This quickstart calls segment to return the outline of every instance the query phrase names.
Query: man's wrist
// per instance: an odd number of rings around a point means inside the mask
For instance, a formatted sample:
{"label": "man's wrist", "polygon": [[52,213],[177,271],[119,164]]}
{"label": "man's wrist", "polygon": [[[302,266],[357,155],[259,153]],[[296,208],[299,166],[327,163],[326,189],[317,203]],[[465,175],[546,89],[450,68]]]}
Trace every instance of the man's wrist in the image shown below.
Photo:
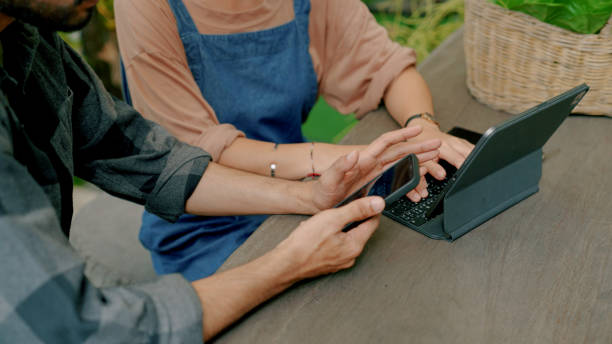
{"label": "man's wrist", "polygon": [[311,215],[315,214],[321,210],[316,204],[315,199],[315,192],[314,188],[317,181],[315,180],[309,180],[311,181],[297,182],[294,183],[298,183],[295,188],[292,188],[292,191],[295,192],[295,196],[298,201],[299,207],[296,212],[298,214],[304,214]]}
{"label": "man's wrist", "polygon": [[[276,280],[279,286],[288,287],[304,279],[312,276],[308,275],[306,266],[311,255],[306,242],[296,240],[295,236],[291,234],[282,241],[273,249],[266,254],[268,261],[274,261],[278,262],[276,273],[277,278]],[[297,231],[299,227],[292,230]]]}
{"label": "man's wrist", "polygon": [[273,249],[266,253],[262,258],[268,263],[274,266],[273,276],[275,276],[276,285],[280,292],[293,284],[303,279],[299,273],[301,270],[301,263],[297,257],[296,248],[291,246],[287,237]]}

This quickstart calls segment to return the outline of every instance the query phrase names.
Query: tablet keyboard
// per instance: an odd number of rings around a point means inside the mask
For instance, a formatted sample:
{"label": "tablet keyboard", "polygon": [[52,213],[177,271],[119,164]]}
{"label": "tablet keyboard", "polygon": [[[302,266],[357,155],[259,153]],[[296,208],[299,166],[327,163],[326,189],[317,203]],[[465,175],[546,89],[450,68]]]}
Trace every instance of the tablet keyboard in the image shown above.
{"label": "tablet keyboard", "polygon": [[428,175],[425,176],[428,185],[427,189],[429,194],[427,198],[421,200],[420,202],[414,203],[411,200],[404,196],[386,207],[386,211],[403,220],[415,226],[420,226],[441,213],[441,207],[436,207],[446,191],[448,186],[455,180],[455,175],[456,169],[450,164],[441,161],[441,165],[445,168],[447,177],[444,180],[440,181]]}

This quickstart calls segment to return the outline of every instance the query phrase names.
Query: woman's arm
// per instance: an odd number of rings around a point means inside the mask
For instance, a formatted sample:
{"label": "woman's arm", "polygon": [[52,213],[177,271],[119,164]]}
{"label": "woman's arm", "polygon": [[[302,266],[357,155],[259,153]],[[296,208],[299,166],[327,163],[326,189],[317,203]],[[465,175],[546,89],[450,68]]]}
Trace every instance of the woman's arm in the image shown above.
{"label": "woman's arm", "polygon": [[[432,99],[429,89],[425,81],[413,65],[403,71],[388,87],[385,93],[384,98],[385,104],[390,114],[402,127],[410,117],[416,114],[425,113],[434,114]],[[472,144],[462,139],[447,134],[440,131],[438,125],[428,120],[420,118],[415,118],[409,121],[409,126],[418,125],[423,127],[423,131],[416,139],[423,140],[437,138],[442,140],[442,145],[440,149],[440,157],[459,168],[467,156],[473,148]],[[445,175],[443,170],[439,165],[430,163],[428,167],[429,171],[435,178],[442,179]]]}
{"label": "woman's arm", "polygon": [[159,6],[150,6],[148,2],[140,0],[132,1],[115,1],[118,37],[130,92],[135,108],[145,117],[163,126],[180,140],[199,147],[210,153],[214,161],[225,166],[270,177],[270,164],[276,163],[276,177],[295,180],[303,178],[314,172],[319,174],[330,166],[337,158],[364,146],[340,146],[318,143],[313,148],[311,144],[295,144],[279,145],[276,150],[274,143],[248,139],[232,125],[219,123],[214,110],[202,94],[189,68],[181,41],[171,12],[166,2],[162,2]]}
{"label": "woman's arm", "polygon": [[271,176],[271,165],[275,164],[275,176],[282,178],[293,180],[301,179],[313,173],[320,174],[330,166],[338,158],[355,150],[362,150],[367,146],[351,145],[338,145],[323,143],[277,144],[243,138],[238,138],[224,150],[218,162],[222,165],[266,176]]}
{"label": "woman's arm", "polygon": [[[383,99],[387,109],[393,118],[402,126],[413,115],[427,112],[434,115],[432,98],[427,84],[415,68],[416,56],[413,50],[391,41],[385,29],[380,26],[363,3],[356,0],[325,0],[325,6],[321,6],[317,0],[313,0],[313,21],[319,25],[313,25],[311,38],[314,46],[313,60],[316,69],[324,71],[321,80],[321,93],[331,105],[343,112],[355,112],[358,117],[376,108]],[[434,123],[420,119],[412,119],[409,124],[423,126],[423,131],[415,140],[442,139],[440,157],[459,167],[474,146],[465,141],[441,132]],[[444,169],[436,163],[430,162],[425,165],[427,171],[437,178],[442,179],[445,175]],[[421,194],[412,193],[408,196],[414,201],[426,196],[425,184],[421,183],[419,187]]]}
{"label": "woman's arm", "polygon": [[[383,98],[387,109],[394,119],[395,119],[402,127],[411,115],[422,113],[434,113],[432,97],[428,85],[413,65],[403,71],[391,82],[387,88]],[[430,121],[423,124],[431,125]]]}

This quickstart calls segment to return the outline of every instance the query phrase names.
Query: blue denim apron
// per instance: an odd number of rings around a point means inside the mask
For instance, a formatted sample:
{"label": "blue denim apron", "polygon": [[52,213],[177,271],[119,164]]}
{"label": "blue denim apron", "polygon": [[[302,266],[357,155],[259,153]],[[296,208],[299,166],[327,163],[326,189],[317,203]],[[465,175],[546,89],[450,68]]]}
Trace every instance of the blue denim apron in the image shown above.
{"label": "blue denim apron", "polygon": [[[199,33],[182,0],[168,0],[177,21],[179,34],[183,43],[190,69],[203,95],[215,111],[219,122],[232,124],[245,133],[248,138],[279,143],[294,143],[305,142],[300,127],[316,101],[318,91],[317,80],[309,51],[309,37],[308,32],[310,5],[309,0],[294,0],[295,19],[280,26],[260,31],[223,35],[204,35]],[[151,251],[154,267],[158,273],[180,272],[189,280],[199,279],[214,273],[233,251],[239,247],[265,219],[268,215],[211,217],[184,215],[173,225],[152,214],[145,211],[139,239]]]}

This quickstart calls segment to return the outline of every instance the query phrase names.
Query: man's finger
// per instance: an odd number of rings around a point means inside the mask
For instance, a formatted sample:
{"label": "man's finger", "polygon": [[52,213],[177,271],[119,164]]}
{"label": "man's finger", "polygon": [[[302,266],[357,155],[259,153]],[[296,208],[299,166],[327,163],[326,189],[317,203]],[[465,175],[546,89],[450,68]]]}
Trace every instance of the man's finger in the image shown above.
{"label": "man's finger", "polygon": [[432,153],[423,155],[424,159],[423,160],[419,159],[421,162],[433,159],[434,157],[438,155],[438,149],[441,145],[441,141],[438,139],[434,139],[416,143],[400,143],[388,148],[378,160],[384,165],[398,160],[411,153],[416,153],[418,158],[421,153]]}
{"label": "man's finger", "polygon": [[[392,162],[401,158],[411,153],[418,154],[431,152],[435,152],[436,156],[439,149],[443,142],[438,139],[433,139],[425,141],[414,143],[415,142],[407,143],[400,143],[388,148],[379,159],[385,164]],[[433,159],[430,158],[426,160]]]}
{"label": "man's finger", "polygon": [[431,151],[417,154],[416,156],[420,164],[427,162],[428,161],[432,161],[437,158],[439,157],[439,151],[437,150],[433,150],[435,151]]}
{"label": "man's finger", "polygon": [[400,129],[385,133],[372,142],[366,149],[366,152],[372,156],[375,157],[385,151],[388,147],[393,145],[397,143],[403,142],[419,134],[423,129],[419,126],[414,126]]}
{"label": "man's finger", "polygon": [[363,247],[379,226],[380,220],[380,216],[378,215],[362,223],[350,231],[346,233],[349,240],[354,240],[360,249],[358,253],[361,253]]}
{"label": "man's finger", "polygon": [[424,141],[419,143],[413,144],[413,151],[414,153],[418,153],[432,151],[436,150],[440,148],[443,142],[439,139],[432,139],[430,140]]}
{"label": "man's finger", "polygon": [[337,185],[341,183],[345,176],[345,174],[355,167],[359,159],[359,154],[357,151],[353,151],[345,156],[339,158],[324,172],[323,181],[332,185]]}
{"label": "man's finger", "polygon": [[376,196],[371,196],[358,199],[342,207],[333,210],[334,221],[337,226],[337,231],[339,232],[346,225],[352,222],[363,220],[381,213],[384,210],[385,204],[384,200],[380,197]]}

